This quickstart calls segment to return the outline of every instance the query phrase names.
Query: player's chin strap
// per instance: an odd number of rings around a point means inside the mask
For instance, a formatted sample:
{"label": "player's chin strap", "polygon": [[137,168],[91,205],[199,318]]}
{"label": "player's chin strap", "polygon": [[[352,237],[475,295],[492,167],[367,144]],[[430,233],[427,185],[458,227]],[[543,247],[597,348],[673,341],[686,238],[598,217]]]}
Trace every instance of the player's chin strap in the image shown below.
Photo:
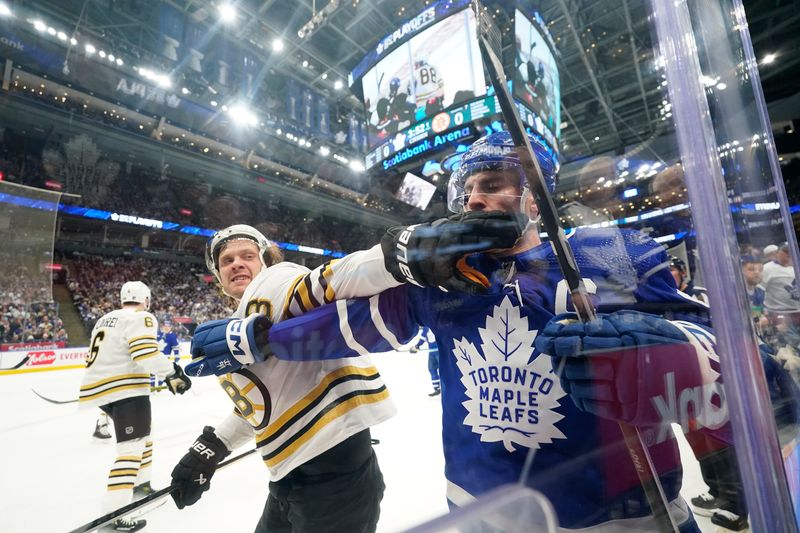
{"label": "player's chin strap", "polygon": [[[177,486],[170,485],[147,496],[142,499],[119,508],[73,530],[68,533],[87,533],[100,528],[118,519],[126,516],[144,507],[170,495],[172,491],[177,490]],[[221,469],[257,451],[257,449],[253,448],[241,454],[222,462],[218,465],[217,470]]]}

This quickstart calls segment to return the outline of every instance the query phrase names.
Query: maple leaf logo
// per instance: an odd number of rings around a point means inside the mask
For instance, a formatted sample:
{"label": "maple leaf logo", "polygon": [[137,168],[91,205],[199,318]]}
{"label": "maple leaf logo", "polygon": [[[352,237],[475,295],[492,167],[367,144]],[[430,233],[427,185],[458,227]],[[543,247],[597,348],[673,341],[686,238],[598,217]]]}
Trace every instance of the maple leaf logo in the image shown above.
{"label": "maple leaf logo", "polygon": [[539,330],[529,330],[528,321],[506,296],[499,306],[495,306],[491,315],[487,316],[484,328],[477,328],[481,341],[480,350],[465,337],[454,341],[453,351],[468,398],[463,404],[468,412],[464,424],[472,427],[473,432],[480,434],[482,442],[501,442],[509,452],[516,451],[515,444],[530,448],[538,449],[540,445],[565,436],[555,425],[563,416],[554,411],[565,393],[554,373],[549,356],[539,354],[532,362],[533,342]]}

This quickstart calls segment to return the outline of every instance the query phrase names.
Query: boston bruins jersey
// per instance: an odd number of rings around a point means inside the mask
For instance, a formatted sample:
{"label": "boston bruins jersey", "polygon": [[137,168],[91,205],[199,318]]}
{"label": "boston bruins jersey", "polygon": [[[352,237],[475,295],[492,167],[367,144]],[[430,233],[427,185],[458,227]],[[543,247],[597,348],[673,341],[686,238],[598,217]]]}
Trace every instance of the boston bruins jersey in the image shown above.
{"label": "boston bruins jersey", "polygon": [[420,61],[415,64],[413,73],[415,98],[417,107],[424,107],[427,102],[432,99],[440,99],[444,97],[444,83],[443,79],[439,77],[436,68],[424,61]]}
{"label": "boston bruins jersey", "polygon": [[[383,380],[370,358],[363,355],[349,359],[295,363],[271,358],[219,378],[222,386],[235,404],[235,413],[216,428],[216,433],[231,450],[253,436],[274,481],[279,480],[295,468],[326,451],[353,435],[394,415],[395,409]],[[399,284],[385,269],[380,246],[369,250],[355,253],[345,258],[326,263],[314,270],[288,262],[279,263],[262,271],[248,286],[234,316],[240,318],[256,313],[266,314],[275,323],[301,314],[339,298],[370,295]]]}
{"label": "boston bruins jersey", "polygon": [[99,406],[129,397],[150,395],[150,374],[155,374],[161,379],[173,372],[173,366],[159,350],[156,339],[157,321],[151,313],[128,308],[113,311],[100,318],[93,328],[89,353],[86,360],[86,369],[81,383],[79,401],[81,406]]}

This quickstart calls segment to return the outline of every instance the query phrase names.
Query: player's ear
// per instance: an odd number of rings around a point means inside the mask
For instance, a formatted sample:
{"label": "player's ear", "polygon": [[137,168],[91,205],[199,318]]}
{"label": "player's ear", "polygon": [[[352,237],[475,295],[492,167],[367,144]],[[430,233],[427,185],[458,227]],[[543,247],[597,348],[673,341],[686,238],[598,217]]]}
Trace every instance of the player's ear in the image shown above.
{"label": "player's ear", "polygon": [[531,194],[526,187],[524,191],[523,206],[524,213],[529,219],[533,220],[537,220],[539,216],[539,211],[538,207],[535,202],[532,194]]}

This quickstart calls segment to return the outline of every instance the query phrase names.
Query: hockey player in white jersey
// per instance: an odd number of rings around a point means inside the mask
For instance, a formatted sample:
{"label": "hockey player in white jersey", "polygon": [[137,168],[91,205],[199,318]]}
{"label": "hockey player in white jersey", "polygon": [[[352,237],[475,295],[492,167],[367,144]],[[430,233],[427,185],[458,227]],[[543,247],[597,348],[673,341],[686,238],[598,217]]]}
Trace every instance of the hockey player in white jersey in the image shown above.
{"label": "hockey player in white jersey", "polygon": [[414,64],[413,78],[414,80],[414,92],[418,119],[433,115],[443,109],[444,93],[444,81],[440,76],[435,67],[430,64],[425,60],[417,60]]}
{"label": "hockey player in white jersey", "polygon": [[[260,337],[275,323],[341,298],[372,295],[401,283],[387,270],[380,245],[324,264],[312,270],[297,264],[281,261],[277,247],[253,227],[236,224],[217,233],[207,245],[206,260],[208,268],[217,278],[226,294],[239,301],[234,318],[202,324],[194,333],[191,353],[196,361],[229,349],[233,357],[215,365],[222,386],[235,404],[235,412],[213,428],[208,426],[173,471],[173,485],[180,487],[171,494],[179,508],[195,503],[206,489],[219,461],[253,437],[271,476],[268,499],[255,531],[371,532],[376,529],[385,485],[371,443],[369,428],[396,413],[383,380],[368,355],[333,361],[315,361],[298,365],[271,358],[261,364],[255,360],[251,349],[264,342]],[[519,234],[514,226],[498,230],[476,217],[470,223],[443,221],[439,227],[453,228],[451,246],[474,236],[479,247],[513,243]],[[429,279],[427,283],[445,284],[447,279]],[[243,362],[252,363],[245,369],[238,370]],[[195,375],[207,375],[201,367]],[[427,244],[440,239],[434,236]]]}
{"label": "hockey player in white jersey", "polygon": [[[178,365],[169,361],[159,350],[156,342],[157,320],[148,310],[151,299],[150,289],[141,281],[130,281],[123,284],[120,293],[122,307],[101,317],[94,326],[85,370],[80,389],[79,403],[81,407],[98,407],[113,420],[117,444],[117,457],[109,472],[106,494],[102,506],[107,513],[130,503],[134,495],[145,495],[153,491],[150,485],[152,457],[150,387],[150,373],[164,379],[172,394],[181,394],[190,388],[191,382]],[[145,527],[146,521],[121,518],[109,525],[107,531],[137,531]]]}

